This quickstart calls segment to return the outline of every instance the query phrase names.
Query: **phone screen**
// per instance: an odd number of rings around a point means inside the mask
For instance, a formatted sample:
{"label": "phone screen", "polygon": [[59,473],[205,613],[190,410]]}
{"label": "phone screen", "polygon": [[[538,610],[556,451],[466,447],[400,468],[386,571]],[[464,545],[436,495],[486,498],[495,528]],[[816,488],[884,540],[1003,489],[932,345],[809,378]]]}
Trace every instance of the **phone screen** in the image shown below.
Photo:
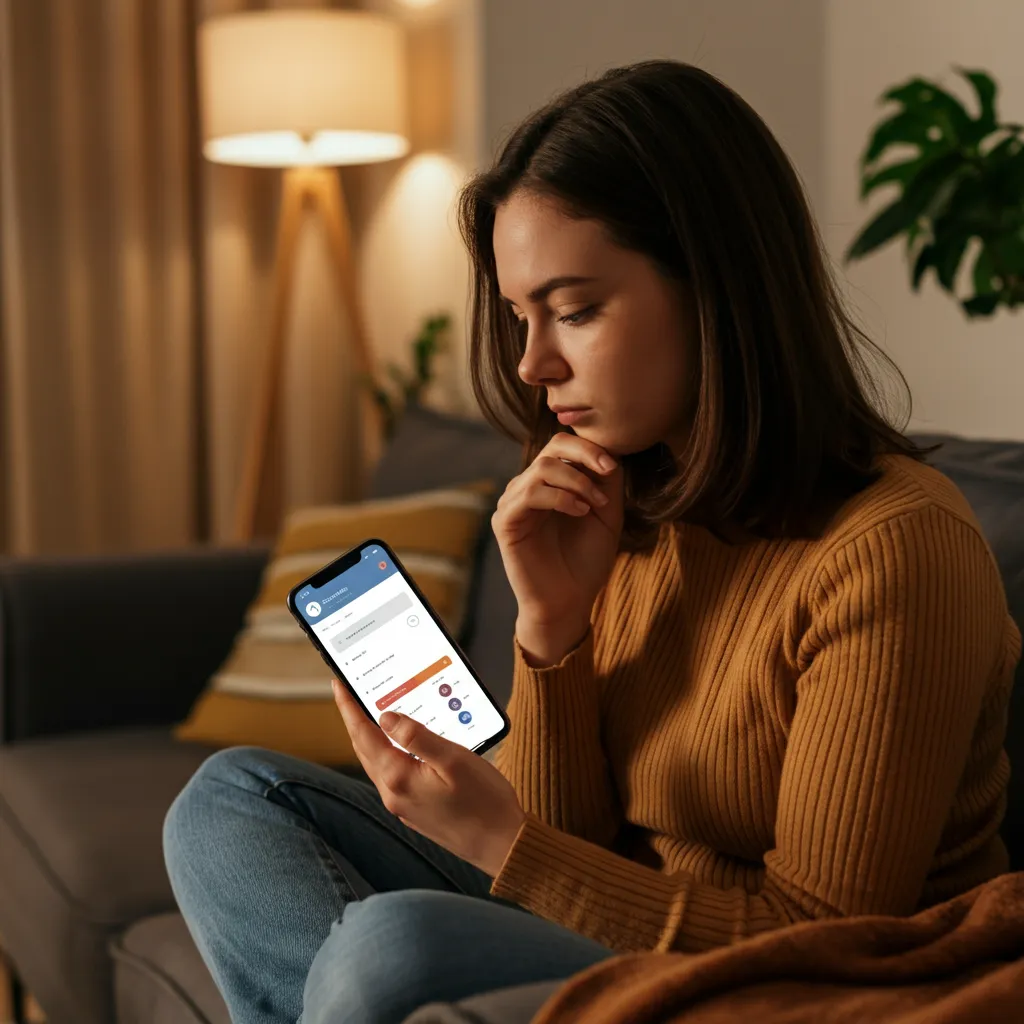
{"label": "phone screen", "polygon": [[321,652],[353,690],[376,722],[388,710],[406,714],[440,735],[472,750],[483,750],[506,732],[506,719],[412,585],[390,549],[373,540],[338,560],[338,574],[323,570],[289,594],[289,608],[306,626]]}

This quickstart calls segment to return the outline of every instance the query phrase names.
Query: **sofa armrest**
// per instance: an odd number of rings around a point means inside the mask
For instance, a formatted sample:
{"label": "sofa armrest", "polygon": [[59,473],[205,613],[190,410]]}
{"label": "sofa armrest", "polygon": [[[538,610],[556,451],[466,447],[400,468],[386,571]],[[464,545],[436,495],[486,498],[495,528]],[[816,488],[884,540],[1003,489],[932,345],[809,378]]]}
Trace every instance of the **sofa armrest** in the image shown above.
{"label": "sofa armrest", "polygon": [[168,724],[179,721],[228,652],[258,583],[269,552],[262,548],[219,549],[197,548],[181,552],[136,556],[1,561],[0,566],[0,743],[68,732]]}

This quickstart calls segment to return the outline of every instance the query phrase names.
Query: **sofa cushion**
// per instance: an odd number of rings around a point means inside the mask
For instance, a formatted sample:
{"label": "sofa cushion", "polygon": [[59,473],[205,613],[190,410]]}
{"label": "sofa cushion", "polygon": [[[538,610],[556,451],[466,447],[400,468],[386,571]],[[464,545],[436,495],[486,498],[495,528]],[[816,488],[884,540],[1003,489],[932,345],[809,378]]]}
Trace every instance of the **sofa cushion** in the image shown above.
{"label": "sofa cushion", "polygon": [[423,1007],[408,1017],[402,1024],[529,1024],[543,1005],[565,982],[559,981],[546,981],[506,988],[468,998],[457,1003],[433,1003]]}
{"label": "sofa cushion", "polygon": [[[396,434],[376,468],[372,491],[379,498],[425,489],[450,486],[487,477],[496,483],[499,497],[509,479],[520,471],[521,446],[499,434],[484,421],[457,417],[413,405],[402,415]],[[517,606],[506,577],[496,541],[488,526],[484,528],[470,590],[469,612],[462,645],[470,661],[496,699],[505,704],[510,696],[513,659],[512,642]]]}
{"label": "sofa cushion", "polygon": [[174,903],[162,856],[162,821],[172,801],[211,749],[173,742],[167,729],[99,733],[27,741],[0,749],[0,933],[17,953],[17,968],[53,1021],[74,1020],[80,1024],[109,1024],[113,1018],[111,968],[107,944],[110,937],[141,917],[173,908]]}
{"label": "sofa cushion", "polygon": [[117,1024],[230,1024],[228,1009],[196,947],[182,916],[177,913],[167,913],[144,919],[110,942],[110,951],[114,961],[114,984]]}
{"label": "sofa cushion", "polygon": [[[461,637],[482,525],[492,506],[494,485],[487,479],[456,487],[437,488],[400,497],[340,505],[294,509],[286,518],[256,596],[229,655],[174,736],[220,747],[240,745],[262,747],[320,764],[357,766],[359,762],[331,691],[330,675],[320,655],[287,608],[287,595],[297,584],[371,536],[390,544],[433,608],[456,637]],[[325,603],[337,596],[332,592],[324,596]]]}

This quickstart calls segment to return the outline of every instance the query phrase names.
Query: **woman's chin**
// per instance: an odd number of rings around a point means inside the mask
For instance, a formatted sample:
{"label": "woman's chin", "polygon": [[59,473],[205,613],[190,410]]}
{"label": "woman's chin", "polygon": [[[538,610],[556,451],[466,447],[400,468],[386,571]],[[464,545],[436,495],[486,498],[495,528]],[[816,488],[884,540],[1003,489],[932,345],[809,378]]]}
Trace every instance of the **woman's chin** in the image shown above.
{"label": "woman's chin", "polygon": [[614,456],[621,457],[642,451],[651,446],[655,442],[643,443],[625,436],[621,433],[596,425],[585,425],[581,424],[571,428],[576,435],[599,446]]}

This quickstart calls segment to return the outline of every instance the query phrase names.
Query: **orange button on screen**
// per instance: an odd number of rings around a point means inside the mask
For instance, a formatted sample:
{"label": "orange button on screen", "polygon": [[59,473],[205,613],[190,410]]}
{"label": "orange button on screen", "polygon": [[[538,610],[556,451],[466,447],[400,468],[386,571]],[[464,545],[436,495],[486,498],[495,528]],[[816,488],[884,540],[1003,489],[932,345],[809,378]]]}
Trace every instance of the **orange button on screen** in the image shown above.
{"label": "orange button on screen", "polygon": [[405,682],[376,701],[377,710],[383,711],[390,705],[445,668],[451,665],[451,660],[448,656],[444,656]]}

